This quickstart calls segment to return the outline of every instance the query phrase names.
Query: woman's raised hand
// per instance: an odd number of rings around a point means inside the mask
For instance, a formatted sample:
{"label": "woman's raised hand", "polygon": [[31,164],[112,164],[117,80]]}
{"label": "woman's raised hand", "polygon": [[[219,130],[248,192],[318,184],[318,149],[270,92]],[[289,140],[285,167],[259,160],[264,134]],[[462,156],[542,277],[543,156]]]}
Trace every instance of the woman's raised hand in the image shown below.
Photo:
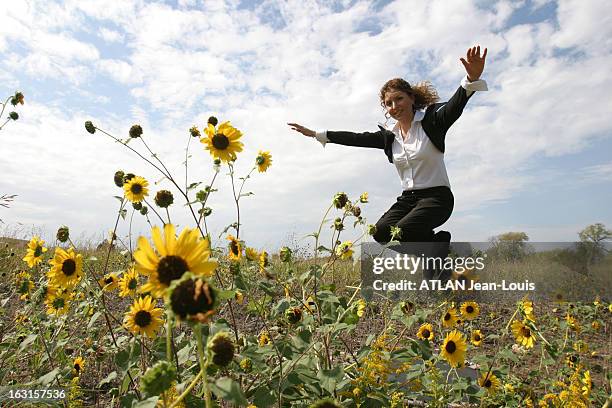
{"label": "woman's raised hand", "polygon": [[315,137],[315,131],[309,129],[296,123],[287,123],[292,129],[306,136],[311,137]]}
{"label": "woman's raised hand", "polygon": [[466,59],[460,57],[460,60],[464,66],[466,70],[469,82],[475,81],[479,79],[484,69],[486,54],[487,56],[487,48],[485,48],[481,58],[480,51],[480,45],[467,49]]}

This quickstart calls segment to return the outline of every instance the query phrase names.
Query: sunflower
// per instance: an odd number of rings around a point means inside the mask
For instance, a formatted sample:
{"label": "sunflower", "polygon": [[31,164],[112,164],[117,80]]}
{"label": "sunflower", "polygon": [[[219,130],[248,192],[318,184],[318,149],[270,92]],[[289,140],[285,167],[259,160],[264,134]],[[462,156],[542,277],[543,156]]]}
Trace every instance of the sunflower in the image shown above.
{"label": "sunflower", "polygon": [[16,275],[16,288],[21,300],[26,300],[30,296],[30,292],[33,290],[34,284],[31,279],[31,275],[25,271],[23,271]]}
{"label": "sunflower", "polygon": [[119,280],[118,286],[120,290],[119,295],[122,297],[131,296],[135,296],[138,286],[139,282],[139,274],[137,270],[132,266],[123,275]]}
{"label": "sunflower", "polygon": [[229,259],[231,260],[235,260],[237,261],[241,259],[242,253],[242,247],[240,241],[235,238],[234,236],[230,235],[229,234],[227,238],[230,242],[228,246],[229,250]]}
{"label": "sunflower", "polygon": [[34,236],[29,242],[27,246],[27,251],[26,255],[23,259],[28,265],[28,267],[32,268],[42,262],[43,255],[48,249],[44,245],[45,241],[40,239],[38,236]]}
{"label": "sunflower", "polygon": [[270,154],[269,151],[259,151],[258,155],[256,159],[256,164],[259,172],[265,172],[270,166],[272,162],[272,159]]}
{"label": "sunflower", "polygon": [[111,291],[117,288],[119,279],[115,273],[110,273],[98,280],[98,282],[104,291]]}
{"label": "sunflower", "polygon": [[175,233],[175,226],[167,223],[164,227],[164,240],[160,229],[156,225],[152,230],[152,239],[157,251],[156,253],[147,239],[141,235],[138,240],[138,247],[134,254],[137,271],[149,277],[148,282],[141,288],[141,292],[148,292],[157,297],[163,297],[171,282],[181,278],[187,270],[194,274],[207,277],[211,276],[217,265],[216,261],[209,260],[210,254],[209,243],[207,239],[200,239],[198,231],[194,229],[185,228],[177,239]]}
{"label": "sunflower", "polygon": [[271,340],[269,334],[266,332],[268,331],[265,331],[261,332],[258,338],[258,343],[260,347],[270,344]]}
{"label": "sunflower", "polygon": [[417,337],[421,339],[422,340],[427,340],[432,341],[434,338],[434,334],[432,325],[429,323],[425,323],[420,326],[417,333]]}
{"label": "sunflower", "polygon": [[467,348],[467,345],[465,337],[462,333],[457,330],[454,330],[445,337],[441,350],[441,355],[451,366],[456,367],[462,365],[464,361]]}
{"label": "sunflower", "polygon": [[493,373],[489,372],[480,377],[478,381],[479,385],[483,388],[490,394],[493,394],[500,388],[501,382]]}
{"label": "sunflower", "polygon": [[47,290],[47,295],[45,301],[47,308],[47,314],[59,316],[67,313],[69,309],[70,303],[72,296],[70,292],[66,290],[49,287]]}
{"label": "sunflower", "polygon": [[67,251],[59,247],[55,249],[54,258],[50,261],[51,267],[48,274],[51,284],[66,288],[75,286],[80,280],[82,276],[82,268],[83,262],[81,254],[76,254],[73,248],[69,248]]}
{"label": "sunflower", "polygon": [[360,299],[356,302],[356,309],[357,307],[356,313],[358,317],[362,317],[365,313],[367,305],[365,301],[366,300]]}
{"label": "sunflower", "polygon": [[479,346],[481,345],[484,338],[483,337],[480,330],[473,330],[471,334],[471,341],[474,346]]}
{"label": "sunflower", "polygon": [[128,330],[135,334],[145,334],[150,338],[155,337],[157,331],[163,322],[161,318],[163,311],[161,308],[154,308],[153,299],[151,296],[146,296],[142,298],[136,299],[126,314],[124,318],[124,324]]}
{"label": "sunflower", "polygon": [[565,360],[567,365],[571,368],[575,368],[579,362],[579,356],[575,354],[568,354]]}
{"label": "sunflower", "polygon": [[147,180],[140,176],[135,176],[130,179],[123,185],[125,197],[132,202],[139,202],[143,201],[148,194],[148,184]]}
{"label": "sunflower", "polygon": [[209,150],[212,156],[219,159],[224,162],[227,162],[236,160],[236,153],[243,151],[243,144],[239,140],[243,134],[231,125],[229,121],[227,121],[220,124],[217,129],[210,122],[204,131],[206,135],[200,141],[205,145],[205,149]]}
{"label": "sunflower", "polygon": [[78,356],[73,362],[73,372],[77,377],[80,376],[84,368],[85,364],[85,363],[84,359],[80,356]]}
{"label": "sunflower", "polygon": [[467,320],[472,320],[479,316],[480,311],[479,306],[476,302],[470,301],[461,304],[460,309],[461,315]]}
{"label": "sunflower", "polygon": [[259,256],[258,252],[254,248],[248,247],[247,247],[245,251],[245,255],[248,261],[255,261],[257,260]]}
{"label": "sunflower", "polygon": [[336,249],[336,255],[340,257],[340,259],[344,260],[349,259],[352,257],[354,251],[352,249],[353,245],[353,241],[345,241],[338,245]]}
{"label": "sunflower", "polygon": [[566,322],[569,328],[578,333],[581,331],[581,328],[577,320],[572,316],[568,313],[566,316]]}
{"label": "sunflower", "polygon": [[442,317],[442,323],[444,327],[451,328],[455,326],[457,322],[457,310],[453,307],[454,308],[449,308],[446,312]]}
{"label": "sunflower", "polygon": [[269,266],[269,257],[267,252],[266,251],[262,251],[259,257],[259,262],[260,270],[262,271]]}
{"label": "sunflower", "polygon": [[529,320],[533,322],[535,322],[535,318],[533,314],[533,304],[530,300],[525,299],[520,302],[519,306],[525,317]]}
{"label": "sunflower", "polygon": [[512,330],[518,344],[526,347],[527,348],[532,348],[534,344],[535,340],[534,333],[522,322],[515,320],[512,324]]}
{"label": "sunflower", "polygon": [[592,381],[589,369],[583,373],[583,378],[582,376],[581,381],[583,385],[581,388],[583,396],[588,397],[591,391],[592,387]]}

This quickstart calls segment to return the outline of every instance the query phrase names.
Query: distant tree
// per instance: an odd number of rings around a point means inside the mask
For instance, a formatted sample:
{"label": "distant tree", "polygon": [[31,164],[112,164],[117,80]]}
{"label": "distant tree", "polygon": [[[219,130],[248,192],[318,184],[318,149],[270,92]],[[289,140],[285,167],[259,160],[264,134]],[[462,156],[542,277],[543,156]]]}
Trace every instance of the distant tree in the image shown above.
{"label": "distant tree", "polygon": [[601,223],[597,223],[588,226],[578,233],[581,242],[578,245],[578,253],[583,252],[586,259],[587,267],[601,260],[605,255],[607,251],[604,245],[604,241],[612,239],[612,230],[607,229],[605,225]]}
{"label": "distant tree", "polygon": [[521,259],[527,255],[529,251],[529,247],[527,243],[529,239],[528,235],[523,232],[507,232],[488,239],[492,245],[492,246],[488,252],[493,256],[508,261],[516,261]]}

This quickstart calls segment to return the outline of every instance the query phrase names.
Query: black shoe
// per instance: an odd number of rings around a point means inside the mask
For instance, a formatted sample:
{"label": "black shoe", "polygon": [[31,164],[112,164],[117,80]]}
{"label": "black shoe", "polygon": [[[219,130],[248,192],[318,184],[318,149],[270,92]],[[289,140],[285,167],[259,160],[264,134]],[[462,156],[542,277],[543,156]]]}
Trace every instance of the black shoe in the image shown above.
{"label": "black shoe", "polygon": [[433,242],[446,242],[450,243],[451,241],[451,233],[447,231],[440,231],[433,235]]}

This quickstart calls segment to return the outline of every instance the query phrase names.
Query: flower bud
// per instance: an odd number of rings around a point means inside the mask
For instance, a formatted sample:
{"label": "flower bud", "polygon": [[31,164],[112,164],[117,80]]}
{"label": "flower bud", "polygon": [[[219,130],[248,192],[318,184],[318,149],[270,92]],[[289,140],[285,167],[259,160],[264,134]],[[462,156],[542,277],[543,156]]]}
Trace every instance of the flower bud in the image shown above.
{"label": "flower bud", "polygon": [[208,348],[211,354],[213,363],[220,367],[225,367],[230,364],[233,359],[235,351],[235,347],[228,333],[221,332],[214,335],[208,343]]}
{"label": "flower bud", "polygon": [[201,202],[203,202],[207,199],[208,195],[208,192],[204,190],[201,190],[196,193],[196,199]]}
{"label": "flower bud", "polygon": [[355,205],[355,206],[352,207],[352,212],[355,217],[360,217],[361,213],[361,211],[360,207],[359,207]]}
{"label": "flower bud", "polygon": [[348,202],[348,197],[345,192],[340,192],[335,195],[333,199],[333,203],[334,205],[337,209],[341,209],[345,207],[345,206]]}
{"label": "flower bud", "polygon": [[59,228],[56,235],[57,240],[63,243],[67,242],[69,239],[69,229],[67,226],[63,226]]}
{"label": "flower bud", "polygon": [[166,190],[161,190],[156,193],[154,200],[156,204],[157,205],[162,208],[166,208],[170,206],[173,202],[173,195],[170,191]]}
{"label": "flower bud", "polygon": [[333,228],[338,231],[342,231],[344,228],[344,226],[342,222],[341,218],[336,218],[333,225]]}
{"label": "flower bud", "polygon": [[191,136],[194,137],[199,137],[201,136],[200,131],[196,128],[198,127],[194,126],[189,129],[189,131]]}
{"label": "flower bud", "polygon": [[369,193],[365,192],[361,194],[359,200],[362,203],[367,203],[368,201],[368,194]]}
{"label": "flower bud", "polygon": [[290,248],[285,246],[280,249],[280,258],[282,262],[290,262],[292,257],[292,252]]}
{"label": "flower bud", "polygon": [[212,125],[215,126],[218,124],[218,119],[216,117],[212,116],[211,115],[208,119],[207,123]]}
{"label": "flower bud", "polygon": [[212,213],[212,209],[209,207],[205,207],[201,209],[198,212],[205,217],[207,217],[211,215]]}
{"label": "flower bud", "polygon": [[140,212],[140,214],[144,216],[148,214],[148,207],[146,206],[141,206],[143,207],[139,210]]}
{"label": "flower bud", "polygon": [[377,230],[376,225],[372,224],[369,224],[367,227],[367,231],[368,235],[374,236],[373,235],[377,233],[376,232]]}
{"label": "flower bud", "polygon": [[24,105],[24,96],[22,92],[17,91],[14,96],[11,97],[11,103],[14,107],[15,106],[18,104]]}
{"label": "flower bud", "polygon": [[132,202],[132,205],[135,210],[140,211],[143,207],[142,203],[140,202]]}
{"label": "flower bud", "polygon": [[285,311],[285,316],[287,320],[290,324],[295,324],[299,322],[301,320],[302,316],[302,309],[297,307],[293,308],[290,308]]}
{"label": "flower bud", "polygon": [[12,110],[9,114],[9,118],[16,121],[17,119],[18,121],[19,116],[17,112],[13,111]]}
{"label": "flower bud", "polygon": [[243,358],[240,362],[239,364],[242,370],[246,372],[250,372],[252,369],[252,360],[249,358]]}
{"label": "flower bud", "polygon": [[125,174],[122,170],[119,170],[115,172],[114,177],[114,182],[117,187],[123,187]]}
{"label": "flower bud", "polygon": [[170,296],[170,306],[175,315],[182,319],[198,319],[207,315],[214,310],[216,298],[216,291],[209,283],[202,279],[196,279],[188,278],[175,284],[172,289]]}
{"label": "flower bud", "polygon": [[130,128],[129,133],[130,138],[138,138],[142,136],[143,132],[143,130],[141,126],[139,125],[134,125]]}
{"label": "flower bud", "polygon": [[94,134],[96,130],[96,129],[92,122],[90,121],[86,121],[85,123],[85,127],[86,131],[90,133],[90,134]]}

